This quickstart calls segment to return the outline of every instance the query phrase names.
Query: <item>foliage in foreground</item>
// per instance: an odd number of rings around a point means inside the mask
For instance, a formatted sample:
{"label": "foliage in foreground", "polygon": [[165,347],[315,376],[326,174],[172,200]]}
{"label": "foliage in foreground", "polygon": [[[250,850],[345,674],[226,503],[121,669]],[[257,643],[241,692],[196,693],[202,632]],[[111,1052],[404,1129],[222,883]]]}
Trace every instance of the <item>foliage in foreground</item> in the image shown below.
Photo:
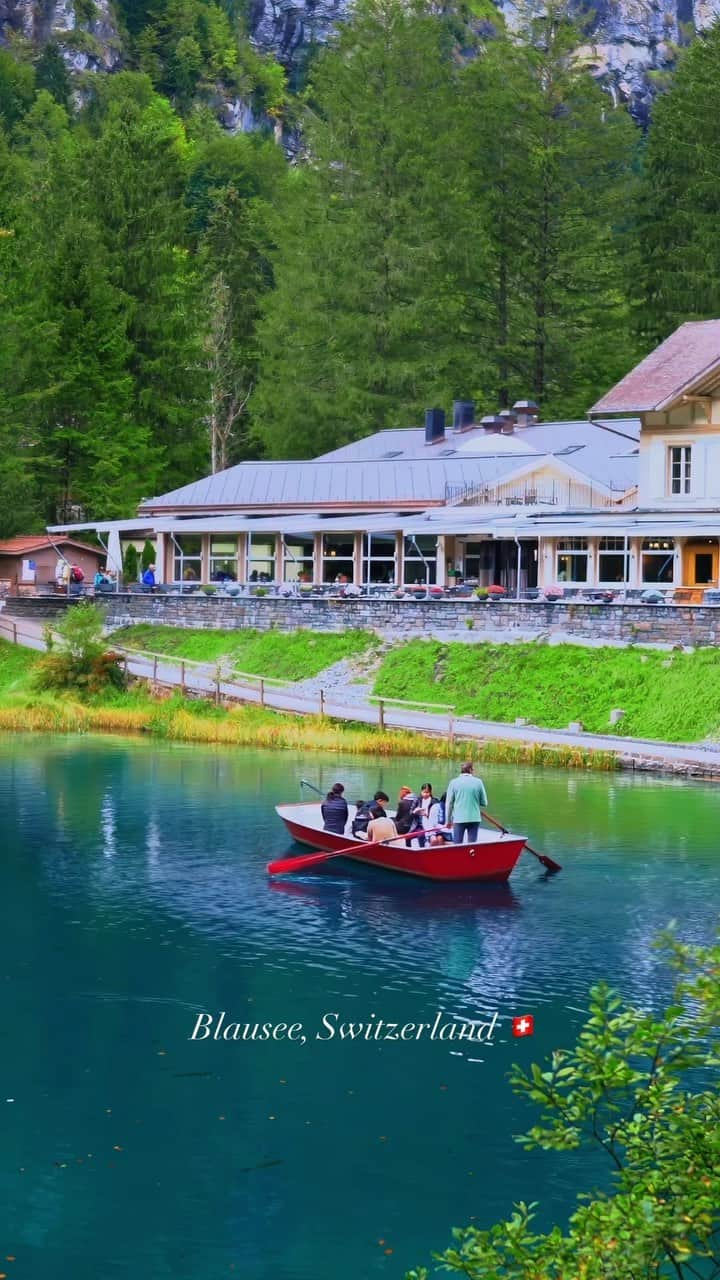
{"label": "foliage in foreground", "polygon": [[104,617],[102,610],[89,601],[83,601],[67,611],[54,633],[47,631],[49,650],[36,662],[33,675],[35,686],[41,690],[71,690],[80,694],[97,694],[108,688],[122,688],[126,683],[119,656],[109,651],[103,637]]}
{"label": "foliage in foreground", "polygon": [[457,713],[510,724],[517,717],[527,717],[533,725],[559,729],[578,719],[592,732],[608,732],[611,708],[622,708],[626,714],[612,732],[667,741],[697,741],[718,735],[720,726],[720,652],[716,648],[687,653],[634,648],[591,648],[574,645],[549,646],[536,642],[512,644],[473,644],[414,641],[391,650],[385,657],[373,692],[415,701],[441,701],[455,705]]}
{"label": "foliage in foreground", "polygon": [[[473,1227],[455,1231],[455,1245],[436,1258],[444,1271],[461,1273],[468,1280],[655,1280],[668,1275],[680,1280],[713,1280],[720,1275],[720,1103],[717,1087],[720,1043],[720,944],[705,948],[680,944],[670,935],[662,941],[678,974],[673,1003],[658,1016],[625,1005],[604,982],[592,989],[589,1017],[573,1050],[556,1050],[545,1070],[534,1064],[528,1074],[516,1067],[511,1076],[513,1087],[541,1109],[540,1121],[520,1140],[526,1148],[564,1151],[599,1145],[613,1165],[613,1193],[596,1195],[572,1215],[566,1233],[556,1226],[544,1235],[532,1230],[534,1205],[519,1204],[510,1218],[485,1231]],[[407,1280],[427,1280],[429,1272],[424,1268],[409,1273]]]}

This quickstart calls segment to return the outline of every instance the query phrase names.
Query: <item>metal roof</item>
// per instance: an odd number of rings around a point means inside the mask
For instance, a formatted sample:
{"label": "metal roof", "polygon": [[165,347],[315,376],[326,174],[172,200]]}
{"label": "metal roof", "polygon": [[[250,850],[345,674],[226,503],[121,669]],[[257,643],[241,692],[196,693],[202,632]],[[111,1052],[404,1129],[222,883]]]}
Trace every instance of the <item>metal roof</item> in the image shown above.
{"label": "metal roof", "polygon": [[591,414],[662,411],[678,401],[699,383],[708,388],[720,381],[720,320],[708,320],[683,324],[600,399],[590,410]]}

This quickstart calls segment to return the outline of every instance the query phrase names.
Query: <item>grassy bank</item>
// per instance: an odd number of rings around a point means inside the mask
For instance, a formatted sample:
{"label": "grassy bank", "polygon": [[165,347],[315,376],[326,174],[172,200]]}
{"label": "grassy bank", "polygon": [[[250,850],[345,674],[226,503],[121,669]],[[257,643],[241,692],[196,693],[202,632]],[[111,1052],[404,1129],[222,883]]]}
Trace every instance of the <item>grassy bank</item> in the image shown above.
{"label": "grassy bank", "polygon": [[[182,698],[179,694],[164,699],[152,698],[145,685],[137,683],[130,690],[84,701],[71,697],[35,692],[32,687],[32,669],[38,655],[0,640],[0,731],[144,734],[162,740],[335,752],[382,756],[409,756],[453,760],[468,755],[468,743],[452,743],[440,736],[433,738],[397,731],[380,732],[366,726],[341,724],[325,718],[286,715],[254,707],[218,707],[207,701]],[[537,764],[569,768],[615,769],[615,757],[610,753],[499,742],[472,745],[473,758],[490,762]]]}
{"label": "grassy bank", "polygon": [[114,631],[113,639],[124,647],[198,661],[216,662],[223,659],[231,668],[260,676],[270,676],[292,681],[312,677],[341,659],[358,657],[373,650],[380,643],[372,633],[356,630],[327,634],[301,630],[295,633],[261,632],[250,630],[194,630],[163,625],[141,623]]}
{"label": "grassy bank", "polygon": [[375,693],[416,701],[453,703],[458,713],[509,723],[522,716],[541,728],[562,728],[579,719],[590,732],[608,732],[611,708],[622,708],[626,714],[612,732],[670,742],[696,742],[720,736],[720,650],[706,649],[691,653],[609,648],[596,649],[567,645],[550,646],[536,643],[500,644],[444,644],[432,641],[412,641],[387,653],[375,684]]}

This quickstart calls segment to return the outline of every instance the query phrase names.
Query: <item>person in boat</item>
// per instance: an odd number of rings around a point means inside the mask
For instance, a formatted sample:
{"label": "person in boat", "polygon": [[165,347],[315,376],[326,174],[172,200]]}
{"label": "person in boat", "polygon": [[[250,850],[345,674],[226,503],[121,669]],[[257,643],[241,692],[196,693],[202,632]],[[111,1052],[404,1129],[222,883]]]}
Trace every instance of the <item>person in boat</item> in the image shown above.
{"label": "person in boat", "polygon": [[369,842],[391,840],[397,837],[398,833],[395,822],[387,816],[383,807],[380,803],[375,803],[372,808],[370,821],[367,832],[367,838]]}
{"label": "person in boat", "polygon": [[453,841],[452,832],[446,822],[446,793],[439,798],[432,796],[432,801],[428,813],[426,829],[431,828],[433,833],[428,836],[429,845],[434,846],[439,846]]}
{"label": "person in boat", "polygon": [[382,789],[375,792],[373,801],[358,801],[356,805],[356,812],[352,822],[351,829],[352,835],[361,838],[366,838],[368,826],[372,818],[372,809],[378,805],[384,810],[386,805],[389,801],[388,795]]}
{"label": "person in boat", "polygon": [[323,818],[324,830],[343,836],[349,816],[348,806],[343,794],[345,788],[340,784],[336,784],[327,794],[326,799],[321,806],[321,813]]}
{"label": "person in boat", "polygon": [[395,817],[395,823],[398,834],[403,835],[408,833],[415,827],[421,825],[415,811],[418,805],[418,796],[407,786],[401,786]]}
{"label": "person in boat", "polygon": [[482,808],[487,805],[486,790],[481,779],[474,776],[473,761],[468,761],[462,765],[460,774],[452,780],[447,791],[446,810],[446,821],[452,825],[454,843],[472,842],[477,839],[478,830],[482,817]]}

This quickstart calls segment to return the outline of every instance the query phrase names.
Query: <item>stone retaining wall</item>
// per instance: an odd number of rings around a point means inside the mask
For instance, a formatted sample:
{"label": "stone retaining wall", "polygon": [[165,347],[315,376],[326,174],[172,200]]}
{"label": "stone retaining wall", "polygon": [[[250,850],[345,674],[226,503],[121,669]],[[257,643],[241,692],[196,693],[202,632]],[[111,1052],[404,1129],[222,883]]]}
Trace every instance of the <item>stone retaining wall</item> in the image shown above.
{"label": "stone retaining wall", "polygon": [[[112,627],[139,622],[155,622],[190,628],[249,628],[265,630],[293,631],[300,628],[318,631],[339,631],[351,628],[375,630],[390,638],[407,639],[428,635],[479,640],[566,639],[580,643],[631,644],[694,647],[720,645],[720,607],[679,605],[599,604],[573,602],[505,601],[490,604],[475,600],[450,599],[435,601],[324,598],[306,599],[267,597],[170,596],[133,594],[120,594],[100,599]],[[5,611],[10,617],[40,619],[57,615],[75,602],[64,598],[13,598],[6,602]]]}

